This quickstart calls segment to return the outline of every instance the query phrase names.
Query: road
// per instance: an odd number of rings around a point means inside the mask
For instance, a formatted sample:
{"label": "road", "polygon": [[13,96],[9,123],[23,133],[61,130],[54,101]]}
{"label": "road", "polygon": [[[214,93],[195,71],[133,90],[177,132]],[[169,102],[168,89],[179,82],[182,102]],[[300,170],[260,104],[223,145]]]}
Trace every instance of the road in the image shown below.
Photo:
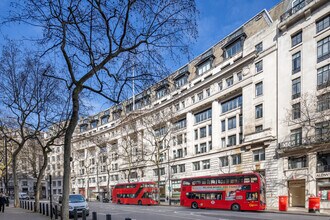
{"label": "road", "polygon": [[[111,214],[112,220],[124,220],[129,217],[129,218],[137,220],[207,220],[298,220],[330,220],[330,217],[322,216],[318,216],[298,215],[278,213],[258,212],[238,212],[219,210],[212,210],[198,209],[196,210],[188,208],[175,206],[148,206],[126,205],[120,205],[109,203],[104,203],[90,202],[89,205],[92,212],[98,212],[98,220],[106,220],[105,214]],[[90,215],[88,219],[92,219]]]}

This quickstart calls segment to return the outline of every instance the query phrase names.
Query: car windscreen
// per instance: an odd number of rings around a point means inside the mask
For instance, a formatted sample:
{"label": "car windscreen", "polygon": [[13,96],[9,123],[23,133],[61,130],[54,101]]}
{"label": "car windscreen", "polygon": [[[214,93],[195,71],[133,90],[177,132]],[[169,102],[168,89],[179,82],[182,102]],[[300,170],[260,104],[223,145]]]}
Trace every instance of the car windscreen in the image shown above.
{"label": "car windscreen", "polygon": [[79,195],[70,195],[69,198],[69,202],[72,203],[76,203],[85,202],[85,200],[83,196]]}

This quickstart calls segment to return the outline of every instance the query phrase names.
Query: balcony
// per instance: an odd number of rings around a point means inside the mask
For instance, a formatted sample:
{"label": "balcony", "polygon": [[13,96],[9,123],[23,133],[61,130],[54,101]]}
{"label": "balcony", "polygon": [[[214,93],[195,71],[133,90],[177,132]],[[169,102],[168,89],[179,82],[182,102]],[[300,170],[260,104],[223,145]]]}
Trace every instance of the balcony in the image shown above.
{"label": "balcony", "polygon": [[317,168],[316,172],[319,173],[326,172],[330,172],[330,165],[318,165]]}
{"label": "balcony", "polygon": [[280,17],[281,22],[282,22],[291,16],[295,14],[309,4],[314,0],[305,0],[303,1],[302,1],[298,4],[295,6],[291,8],[282,15]]}
{"label": "balcony", "polygon": [[283,151],[290,150],[298,149],[303,148],[309,148],[315,145],[319,145],[330,142],[330,136],[326,135],[325,136],[317,135],[315,136],[311,136],[299,139],[298,139],[287,141],[282,142],[278,144],[278,149]]}

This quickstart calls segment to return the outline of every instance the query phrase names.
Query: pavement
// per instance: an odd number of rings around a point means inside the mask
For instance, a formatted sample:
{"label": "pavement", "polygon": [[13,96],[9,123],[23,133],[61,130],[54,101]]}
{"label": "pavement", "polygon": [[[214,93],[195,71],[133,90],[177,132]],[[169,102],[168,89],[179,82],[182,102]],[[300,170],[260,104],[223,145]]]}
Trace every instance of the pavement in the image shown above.
{"label": "pavement", "polygon": [[49,220],[51,218],[41,215],[43,214],[37,213],[35,213],[31,211],[20,208],[14,208],[11,204],[9,207],[5,207],[5,211],[3,214],[1,211],[0,216],[0,220],[47,220],[45,219]]}

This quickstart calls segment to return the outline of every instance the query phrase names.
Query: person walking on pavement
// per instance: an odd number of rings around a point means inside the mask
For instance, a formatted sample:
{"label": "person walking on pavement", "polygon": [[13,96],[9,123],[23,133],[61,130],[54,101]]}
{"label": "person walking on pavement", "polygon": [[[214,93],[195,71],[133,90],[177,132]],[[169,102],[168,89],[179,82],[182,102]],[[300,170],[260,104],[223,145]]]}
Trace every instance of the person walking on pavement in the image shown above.
{"label": "person walking on pavement", "polygon": [[6,202],[6,198],[5,197],[1,192],[0,197],[0,212],[4,212]]}

